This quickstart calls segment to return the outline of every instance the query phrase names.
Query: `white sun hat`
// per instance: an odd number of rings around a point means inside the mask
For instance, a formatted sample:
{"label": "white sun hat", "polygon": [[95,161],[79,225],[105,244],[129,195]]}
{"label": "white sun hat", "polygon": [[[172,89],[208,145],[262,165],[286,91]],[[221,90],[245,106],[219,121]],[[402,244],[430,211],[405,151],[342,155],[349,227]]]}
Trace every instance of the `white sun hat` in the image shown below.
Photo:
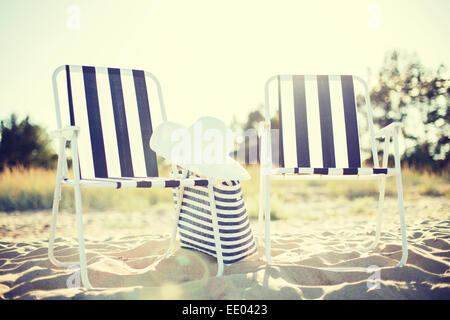
{"label": "white sun hat", "polygon": [[156,128],[153,133],[150,140],[150,147],[159,155],[183,168],[191,171],[199,175],[222,180],[249,180],[251,175],[235,160],[229,155],[233,150],[233,134],[226,126],[222,120],[211,117],[201,117],[188,128],[177,123],[168,121],[163,123]]}

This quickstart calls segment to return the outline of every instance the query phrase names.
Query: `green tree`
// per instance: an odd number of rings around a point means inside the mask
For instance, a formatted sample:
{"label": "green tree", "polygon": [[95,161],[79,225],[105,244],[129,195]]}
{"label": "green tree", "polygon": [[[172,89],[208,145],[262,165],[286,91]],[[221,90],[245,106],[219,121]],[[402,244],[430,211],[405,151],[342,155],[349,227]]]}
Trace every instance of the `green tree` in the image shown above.
{"label": "green tree", "polygon": [[405,138],[406,150],[403,158],[408,164],[417,168],[430,167],[438,171],[449,167],[450,153],[450,141],[449,137],[450,127],[450,81],[444,65],[440,65],[438,69],[434,71],[427,70],[416,55],[410,55],[394,50],[386,54],[384,62],[378,75],[378,80],[375,86],[371,89],[370,96],[374,111],[374,122],[378,127],[382,127],[394,121],[398,121],[404,124],[403,134]]}
{"label": "green tree", "polygon": [[19,122],[16,115],[12,114],[9,120],[1,121],[0,128],[1,139],[0,142],[0,172],[9,167],[22,166],[26,168],[33,167],[54,168],[56,163],[57,157],[50,145],[50,139],[44,129],[37,125],[31,124],[28,117]]}

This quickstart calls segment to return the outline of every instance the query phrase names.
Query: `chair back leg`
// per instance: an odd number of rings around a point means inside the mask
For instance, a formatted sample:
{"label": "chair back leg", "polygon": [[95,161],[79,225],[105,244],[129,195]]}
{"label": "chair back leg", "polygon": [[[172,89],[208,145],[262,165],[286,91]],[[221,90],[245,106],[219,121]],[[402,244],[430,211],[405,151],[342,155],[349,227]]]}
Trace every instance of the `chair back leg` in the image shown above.
{"label": "chair back leg", "polygon": [[218,277],[222,276],[224,268],[223,257],[220,236],[218,222],[216,206],[215,201],[214,189],[213,185],[209,185],[208,188],[211,215],[212,219],[214,236],[216,250],[217,262],[218,266],[217,277]]}
{"label": "chair back leg", "polygon": [[406,234],[406,227],[404,210],[403,193],[402,181],[401,174],[398,174],[397,179],[398,204],[399,211],[400,217],[400,226],[401,230],[402,246],[402,257],[400,261],[397,266],[400,267],[405,265],[408,257],[407,241]]}
{"label": "chair back leg", "polygon": [[60,266],[62,266],[60,261],[57,260],[54,256],[54,244],[55,234],[57,215],[59,210],[59,206],[61,190],[61,182],[57,181],[55,186],[53,202],[52,213],[50,228],[49,244],[48,253],[49,260],[55,265]]}
{"label": "chair back leg", "polygon": [[49,244],[48,251],[48,256],[50,261],[55,265],[61,267],[67,267],[78,264],[77,262],[73,263],[69,262],[62,262],[55,258],[54,253],[54,244],[56,229],[57,215],[59,211],[59,204],[61,197],[61,182],[57,182],[55,188],[53,203],[52,214],[50,228]]}
{"label": "chair back leg", "polygon": [[364,251],[369,251],[373,249],[378,243],[380,239],[381,232],[381,228],[383,212],[383,206],[384,202],[385,192],[386,177],[382,177],[379,184],[379,195],[377,212],[376,233],[374,241],[368,246],[363,248],[358,249]]}
{"label": "chair back leg", "polygon": [[381,228],[383,213],[383,207],[385,195],[386,177],[382,177],[380,182],[379,185],[379,190],[378,211],[377,218],[376,237],[374,247],[375,247],[378,242],[379,242],[381,233]]}
{"label": "chair back leg", "polygon": [[93,289],[88,279],[87,266],[84,237],[83,225],[82,214],[82,206],[81,189],[79,184],[74,186],[76,212],[77,228],[78,239],[80,262],[80,267],[81,277],[82,283],[86,289]]}
{"label": "chair back leg", "polygon": [[395,167],[397,170],[396,180],[397,184],[397,188],[398,204],[400,219],[401,236],[402,240],[402,257],[400,261],[397,266],[401,267],[405,265],[408,257],[408,253],[406,233],[406,228],[404,208],[403,193],[402,179],[401,170],[399,150],[398,139],[397,133],[393,138],[394,144],[394,155]]}
{"label": "chair back leg", "polygon": [[259,202],[258,223],[258,243],[261,248],[264,246],[264,225],[265,203],[265,199],[266,195],[264,185],[264,177],[261,168],[260,179],[259,198]]}
{"label": "chair back leg", "polygon": [[65,164],[65,159],[63,158],[61,150],[63,150],[65,142],[60,141],[60,153],[58,159],[57,170],[53,200],[52,210],[52,214],[50,227],[50,231],[48,252],[48,256],[50,261],[55,265],[61,267],[67,267],[75,264],[73,263],[65,263],[60,261],[55,258],[54,253],[54,243],[56,230],[57,216],[59,209],[59,205],[61,198],[61,191],[63,175],[63,164]]}
{"label": "chair back leg", "polygon": [[270,176],[265,174],[264,179],[265,199],[265,203],[264,207],[265,213],[265,247],[266,260],[268,264],[272,264],[271,252],[270,231],[270,219],[271,221],[270,212]]}
{"label": "chair back leg", "polygon": [[173,249],[174,248],[177,232],[177,231],[182,203],[183,195],[184,191],[184,187],[179,187],[178,190],[177,198],[177,202],[175,212],[174,222],[173,224],[172,231],[169,248],[164,256],[164,258],[168,256]]}

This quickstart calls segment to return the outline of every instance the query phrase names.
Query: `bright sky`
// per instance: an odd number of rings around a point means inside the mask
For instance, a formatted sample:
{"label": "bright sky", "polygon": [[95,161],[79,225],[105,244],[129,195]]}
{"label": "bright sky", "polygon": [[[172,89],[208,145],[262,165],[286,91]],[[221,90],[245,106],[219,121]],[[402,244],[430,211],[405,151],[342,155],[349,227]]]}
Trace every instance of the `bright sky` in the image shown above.
{"label": "bright sky", "polygon": [[[90,65],[144,69],[155,74],[161,82],[169,119],[189,124],[199,117],[206,115],[218,117],[230,124],[234,114],[241,120],[264,99],[264,82],[273,74],[355,74],[367,79],[367,67],[376,73],[387,50],[396,48],[417,53],[426,67],[435,68],[442,62],[450,68],[450,0],[343,0],[335,1],[193,0],[155,0],[151,1],[75,0],[0,0],[0,119],[6,119],[13,111],[22,117],[29,113],[33,121],[52,129],[56,127],[50,75],[57,66],[65,64]],[[80,29],[69,27],[77,7],[80,13]]]}

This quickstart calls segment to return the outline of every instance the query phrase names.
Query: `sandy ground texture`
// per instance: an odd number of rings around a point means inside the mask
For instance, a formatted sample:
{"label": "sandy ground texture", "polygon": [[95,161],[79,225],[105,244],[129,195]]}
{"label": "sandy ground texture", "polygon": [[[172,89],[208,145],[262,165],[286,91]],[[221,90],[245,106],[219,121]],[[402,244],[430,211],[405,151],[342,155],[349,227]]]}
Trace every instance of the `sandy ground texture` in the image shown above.
{"label": "sandy ground texture", "polygon": [[[50,212],[0,214],[0,299],[450,299],[450,200],[430,197],[407,201],[406,214],[409,254],[407,265],[401,268],[395,267],[401,256],[399,221],[395,201],[387,200],[380,245],[370,252],[357,251],[360,246],[369,245],[374,237],[375,215],[357,214],[328,214],[307,203],[297,205],[298,214],[289,219],[272,221],[272,253],[274,264],[269,266],[264,262],[262,250],[243,261],[227,267],[222,277],[215,277],[217,267],[215,259],[204,254],[177,247],[174,253],[151,270],[145,268],[163,254],[169,243],[169,235],[172,213],[169,208],[155,209],[144,212],[86,212],[84,218],[89,277],[94,289],[89,291],[77,287],[79,278],[76,268],[63,268],[52,265],[47,256]],[[62,261],[72,261],[78,258],[74,214],[65,212],[59,215],[55,256]],[[333,271],[327,267],[361,267],[354,271]],[[252,221],[253,231],[257,231],[257,221]],[[379,272],[370,271],[370,266],[379,267]]]}

